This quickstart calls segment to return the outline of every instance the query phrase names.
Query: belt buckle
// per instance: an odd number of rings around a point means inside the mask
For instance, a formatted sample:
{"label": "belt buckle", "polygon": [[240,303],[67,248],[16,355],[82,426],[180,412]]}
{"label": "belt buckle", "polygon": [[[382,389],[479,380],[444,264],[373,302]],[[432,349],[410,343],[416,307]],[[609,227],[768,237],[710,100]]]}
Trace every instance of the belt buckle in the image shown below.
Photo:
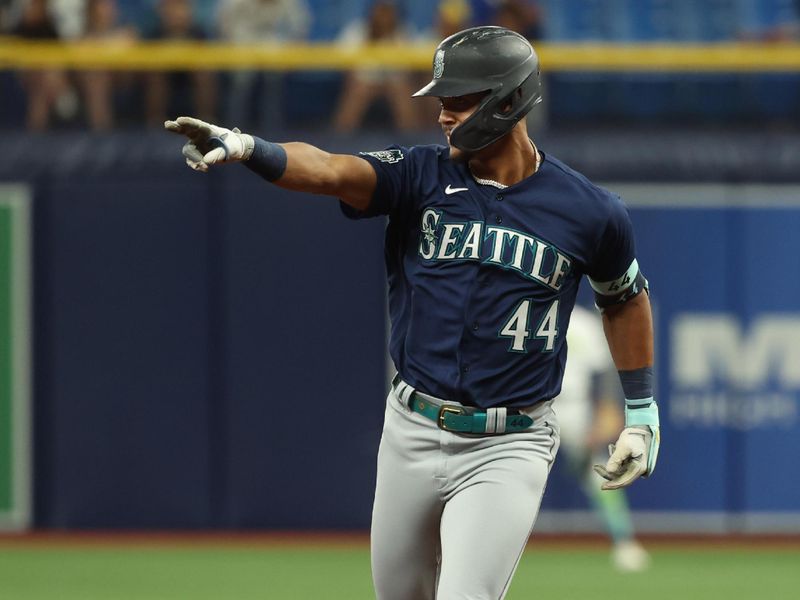
{"label": "belt buckle", "polygon": [[444,421],[446,413],[449,413],[457,415],[463,415],[467,413],[463,408],[446,405],[440,406],[438,417],[438,425],[440,429],[447,431],[453,431],[446,427]]}

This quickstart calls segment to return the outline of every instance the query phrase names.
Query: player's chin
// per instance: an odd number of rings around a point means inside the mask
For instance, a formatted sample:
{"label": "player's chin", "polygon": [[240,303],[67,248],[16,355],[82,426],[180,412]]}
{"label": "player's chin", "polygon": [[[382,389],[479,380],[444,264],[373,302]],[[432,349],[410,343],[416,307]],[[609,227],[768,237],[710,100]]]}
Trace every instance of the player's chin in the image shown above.
{"label": "player's chin", "polygon": [[465,162],[469,157],[468,153],[454,146],[450,143],[448,137],[449,152],[449,156],[450,160],[461,162]]}

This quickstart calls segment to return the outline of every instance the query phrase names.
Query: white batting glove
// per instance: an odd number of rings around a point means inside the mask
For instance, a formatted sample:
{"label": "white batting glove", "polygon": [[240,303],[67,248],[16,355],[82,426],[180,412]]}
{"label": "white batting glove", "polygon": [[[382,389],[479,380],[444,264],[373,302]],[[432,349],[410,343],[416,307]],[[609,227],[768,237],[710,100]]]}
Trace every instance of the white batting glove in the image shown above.
{"label": "white batting glove", "polygon": [[207,172],[210,165],[247,160],[252,154],[254,146],[254,140],[251,135],[242,133],[237,127],[231,130],[208,123],[192,117],[181,116],[174,120],[165,121],[164,126],[166,130],[186,136],[190,139],[183,147],[182,151],[187,163],[192,169],[203,172]]}
{"label": "white batting glove", "polygon": [[594,470],[607,481],[600,487],[604,490],[613,490],[628,486],[640,477],[649,475],[654,469],[658,451],[659,439],[659,428],[647,426],[632,426],[624,428],[616,443],[609,446],[610,458],[605,465],[594,464]]}

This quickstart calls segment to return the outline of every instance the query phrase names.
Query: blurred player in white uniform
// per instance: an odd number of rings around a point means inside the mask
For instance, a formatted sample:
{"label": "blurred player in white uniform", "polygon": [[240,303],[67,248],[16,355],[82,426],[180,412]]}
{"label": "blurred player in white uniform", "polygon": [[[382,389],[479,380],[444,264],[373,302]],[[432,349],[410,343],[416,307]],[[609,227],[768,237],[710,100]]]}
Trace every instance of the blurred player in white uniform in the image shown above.
{"label": "blurred player in white uniform", "polygon": [[621,392],[615,367],[607,347],[600,317],[594,312],[577,305],[573,311],[567,335],[568,355],[561,393],[553,405],[561,424],[561,450],[571,472],[579,479],[581,486],[600,518],[613,543],[612,561],[617,569],[624,572],[642,571],[649,566],[650,558],[647,552],[635,539],[631,517],[624,489],[601,491],[591,465],[605,456],[608,443],[614,440],[623,423],[620,398]]}

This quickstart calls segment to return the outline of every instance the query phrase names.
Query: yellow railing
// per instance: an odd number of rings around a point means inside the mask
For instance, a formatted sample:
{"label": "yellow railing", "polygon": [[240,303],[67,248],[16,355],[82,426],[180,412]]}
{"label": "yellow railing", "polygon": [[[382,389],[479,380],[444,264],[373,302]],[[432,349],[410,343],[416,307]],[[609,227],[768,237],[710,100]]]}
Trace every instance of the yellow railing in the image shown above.
{"label": "yellow railing", "polygon": [[[0,69],[24,69],[54,67],[81,69],[145,70],[227,70],[250,69],[279,70],[335,70],[376,67],[395,69],[425,70],[430,69],[433,45],[379,46],[357,49],[349,49],[334,45],[232,45],[217,43],[176,43],[142,42],[134,44],[118,44],[30,42],[0,37]],[[763,44],[735,43],[680,45],[668,44],[618,44],[590,43],[570,44],[542,43],[536,45],[545,72],[621,71],[628,72],[800,72],[800,44],[790,43]]]}

